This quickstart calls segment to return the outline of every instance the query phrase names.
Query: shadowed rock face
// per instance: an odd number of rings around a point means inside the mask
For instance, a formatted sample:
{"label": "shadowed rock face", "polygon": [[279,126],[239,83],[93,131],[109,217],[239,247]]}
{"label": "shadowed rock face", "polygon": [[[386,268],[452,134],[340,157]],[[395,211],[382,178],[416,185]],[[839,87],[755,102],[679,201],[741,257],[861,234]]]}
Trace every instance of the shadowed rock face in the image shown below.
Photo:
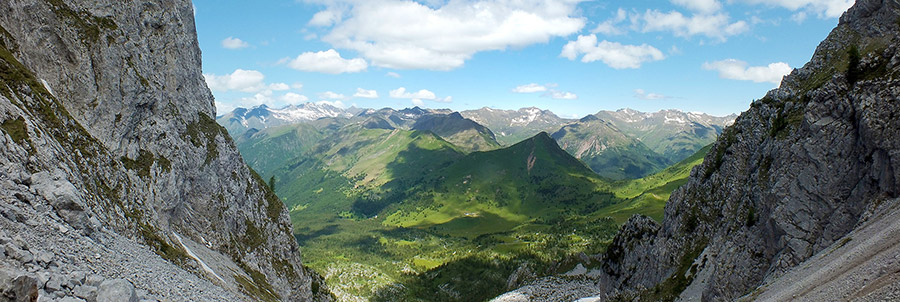
{"label": "shadowed rock face", "polygon": [[[719,138],[701,165],[695,168],[688,183],[674,193],[666,206],[664,221],[660,225],[646,218],[634,218],[625,225],[605,254],[601,255],[602,269],[595,272],[594,296],[646,301],[701,298],[706,301],[729,301],[751,293],[759,286],[788,272],[817,253],[824,252],[871,217],[895,211],[896,207],[881,206],[900,195],[900,84],[897,79],[900,61],[898,34],[900,30],[900,5],[896,1],[862,0],[848,11],[826,40],[821,43],[811,61],[785,78],[781,86],[754,103]],[[548,293],[533,286],[501,297],[507,301],[521,294],[546,297]],[[570,282],[555,283],[583,290],[585,286]]]}
{"label": "shadowed rock face", "polygon": [[[203,79],[191,3],[187,1],[143,1],[139,3],[116,1],[13,0],[0,2],[0,119],[3,123],[0,147],[4,184],[0,187],[7,211],[21,213],[10,220],[10,228],[20,228],[28,238],[34,225],[21,223],[31,220],[72,227],[81,236],[124,236],[149,247],[172,265],[177,264],[237,295],[246,294],[294,300],[310,299],[320,288],[300,262],[300,253],[290,231],[290,223],[281,203],[245,165],[226,131],[216,124],[212,96]],[[176,234],[195,244],[196,255],[186,252],[187,246],[174,239]],[[198,268],[198,263],[209,263],[219,278],[213,278]],[[133,281],[136,287],[151,290],[152,286]],[[95,238],[98,248],[107,244]],[[141,274],[153,274],[136,269]]]}

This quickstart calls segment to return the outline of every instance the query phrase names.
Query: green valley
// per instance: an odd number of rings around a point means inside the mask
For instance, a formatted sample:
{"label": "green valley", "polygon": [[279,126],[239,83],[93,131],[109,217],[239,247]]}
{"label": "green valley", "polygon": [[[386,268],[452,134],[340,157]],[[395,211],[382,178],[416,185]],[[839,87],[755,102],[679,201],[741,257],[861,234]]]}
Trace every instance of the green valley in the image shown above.
{"label": "green valley", "polygon": [[[301,123],[246,130],[235,140],[247,162],[268,180],[289,210],[296,238],[303,250],[304,263],[321,273],[337,296],[343,301],[433,301],[437,292],[444,301],[482,301],[538,277],[565,273],[579,264],[591,266],[589,255],[602,252],[622,222],[637,213],[660,219],[670,193],[685,182],[692,167],[700,163],[708,147],[666,169],[665,159],[613,125],[592,116],[563,126],[551,136],[544,131],[501,149],[490,129],[456,113],[430,112],[415,108],[398,111],[387,109],[363,111],[355,118],[327,117]],[[645,158],[657,158],[660,162],[637,173],[623,173]],[[644,156],[627,156],[635,150],[646,150]],[[622,171],[605,175],[597,171]]]}

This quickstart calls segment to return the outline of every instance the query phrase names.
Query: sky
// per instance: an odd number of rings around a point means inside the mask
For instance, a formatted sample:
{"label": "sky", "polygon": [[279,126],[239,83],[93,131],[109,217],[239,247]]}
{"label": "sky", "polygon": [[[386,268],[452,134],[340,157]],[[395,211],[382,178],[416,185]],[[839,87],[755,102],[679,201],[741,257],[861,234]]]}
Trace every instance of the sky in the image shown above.
{"label": "sky", "polygon": [[325,102],[339,107],[382,108],[447,108],[459,111],[478,108],[515,109],[532,106],[550,110],[563,117],[580,117],[600,111],[630,108],[647,112],[669,109],[724,115],[745,111],[753,101],[779,85],[782,76],[808,62],[816,47],[838,23],[839,16],[854,3],[850,0],[711,0],[627,1],[545,0],[272,0],[250,1],[194,0],[194,10],[206,81],[215,96],[219,116],[239,107],[247,108],[264,104],[276,108],[310,102]]}

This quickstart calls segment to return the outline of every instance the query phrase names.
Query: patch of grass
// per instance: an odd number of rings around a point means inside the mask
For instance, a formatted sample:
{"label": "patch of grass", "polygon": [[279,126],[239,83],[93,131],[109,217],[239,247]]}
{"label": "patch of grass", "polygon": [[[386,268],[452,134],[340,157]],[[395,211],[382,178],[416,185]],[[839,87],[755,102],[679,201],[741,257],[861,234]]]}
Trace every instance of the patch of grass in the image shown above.
{"label": "patch of grass", "polygon": [[131,159],[125,156],[120,157],[120,160],[126,169],[137,171],[137,174],[141,177],[146,178],[150,176],[150,171],[153,164],[156,163],[161,170],[165,172],[171,172],[171,162],[166,158],[162,156],[157,157],[151,152],[140,148],[139,155],[136,159]]}
{"label": "patch of grass", "polygon": [[[262,276],[263,283],[261,284],[254,279],[253,281],[240,274],[234,274],[234,278],[244,292],[252,297],[260,300],[258,301],[275,302],[280,301],[279,296],[272,290],[270,285],[266,282],[264,276]],[[257,274],[262,275],[259,272],[253,271]],[[251,274],[251,278],[255,275]]]}
{"label": "patch of grass", "polygon": [[96,17],[87,12],[81,11],[75,11],[61,0],[45,0],[50,5],[51,9],[56,15],[70,26],[74,27],[78,32],[84,44],[87,45],[98,42],[101,34],[104,30],[114,30],[119,29],[117,25],[111,18],[105,17]]}
{"label": "patch of grass", "polygon": [[223,127],[216,123],[214,119],[202,113],[198,113],[198,120],[193,123],[189,123],[186,128],[187,134],[192,144],[197,147],[206,146],[207,151],[204,165],[208,164],[219,155],[218,150],[218,146],[216,142],[216,138],[218,135],[222,135],[227,138],[229,137],[226,131]]}
{"label": "patch of grass", "polygon": [[25,142],[30,142],[24,118],[21,116],[15,119],[8,119],[4,121],[0,124],[0,128],[1,128],[9,135],[12,140],[20,145],[24,145]]}
{"label": "patch of grass", "polygon": [[256,249],[260,247],[266,243],[266,239],[263,234],[251,220],[245,219],[246,230],[242,239],[242,244],[244,248],[251,249]]}

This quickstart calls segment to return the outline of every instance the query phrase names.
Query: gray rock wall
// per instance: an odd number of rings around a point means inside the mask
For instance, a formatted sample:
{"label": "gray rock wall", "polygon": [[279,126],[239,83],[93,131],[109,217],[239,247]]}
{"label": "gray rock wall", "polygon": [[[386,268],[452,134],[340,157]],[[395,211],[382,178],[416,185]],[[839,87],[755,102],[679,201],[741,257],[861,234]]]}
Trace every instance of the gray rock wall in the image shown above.
{"label": "gray rock wall", "polygon": [[[781,86],[754,103],[721,136],[701,166],[695,168],[688,183],[674,193],[666,207],[664,221],[657,232],[646,219],[631,220],[616,239],[606,256],[605,271],[616,278],[613,286],[625,292],[619,297],[638,297],[647,300],[678,297],[690,284],[693,297],[710,301],[731,300],[750,292],[766,278],[775,278],[852,231],[869,206],[898,196],[900,189],[900,84],[897,79],[900,59],[897,36],[900,31],[900,5],[895,1],[860,1],[843,16],[839,25],[818,48],[810,63],[785,78]],[[858,51],[860,60],[854,64],[851,47]]]}
{"label": "gray rock wall", "polygon": [[[300,252],[291,233],[289,218],[280,201],[243,162],[226,131],[215,123],[213,98],[204,81],[190,1],[12,0],[0,2],[0,121],[3,125],[0,143],[3,205],[27,222],[30,212],[70,225],[82,235],[98,237],[119,234],[146,245],[170,262],[211,280],[198,262],[217,262],[208,266],[234,269],[215,273],[221,277],[212,279],[227,290],[262,298],[281,298],[287,300],[308,300],[318,291],[326,298],[327,290],[300,263]],[[198,259],[186,252],[174,233],[199,244],[213,260]]]}

